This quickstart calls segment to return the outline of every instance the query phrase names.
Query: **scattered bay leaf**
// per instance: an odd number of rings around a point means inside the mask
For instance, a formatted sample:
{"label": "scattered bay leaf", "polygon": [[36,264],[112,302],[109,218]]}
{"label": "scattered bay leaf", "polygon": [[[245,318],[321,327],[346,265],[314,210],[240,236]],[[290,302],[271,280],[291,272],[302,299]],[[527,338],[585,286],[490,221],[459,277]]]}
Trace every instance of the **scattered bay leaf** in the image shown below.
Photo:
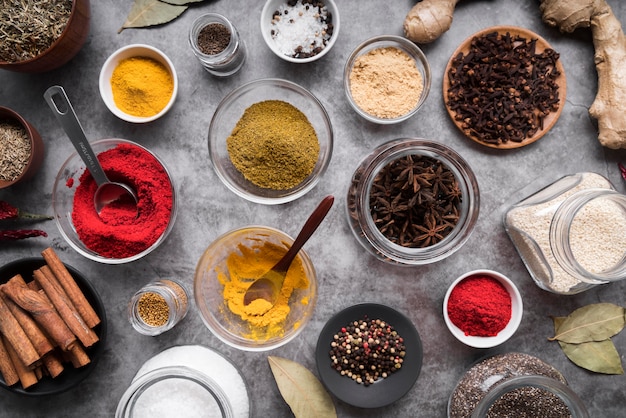
{"label": "scattered bay leaf", "polygon": [[205,1],[206,0],[159,0],[162,1],[162,2],[174,5],[185,5],[193,3],[197,3]]}
{"label": "scattered bay leaf", "polygon": [[188,7],[169,4],[158,0],[135,0],[126,21],[118,31],[118,33],[128,28],[139,28],[163,24],[173,20],[182,14]]}
{"label": "scattered bay leaf", "polygon": [[624,328],[625,322],[625,309],[617,305],[609,303],[599,303],[588,305],[578,309],[573,312],[562,321],[555,332],[555,336],[549,339],[552,341],[556,340],[568,343],[581,343],[593,341],[602,341],[607,339],[618,333]]}
{"label": "scattered bay leaf", "polygon": [[614,344],[610,339],[601,341],[594,341],[575,344],[559,341],[560,346],[568,358],[578,366],[596,373],[611,374],[625,374],[621,362],[620,356]]}
{"label": "scattered bay leaf", "polygon": [[291,409],[296,418],[312,418],[323,417],[332,418],[337,416],[334,404],[332,399],[321,383],[312,372],[298,363],[291,360],[280,357],[272,356],[268,356],[268,361],[279,390],[282,396]]}

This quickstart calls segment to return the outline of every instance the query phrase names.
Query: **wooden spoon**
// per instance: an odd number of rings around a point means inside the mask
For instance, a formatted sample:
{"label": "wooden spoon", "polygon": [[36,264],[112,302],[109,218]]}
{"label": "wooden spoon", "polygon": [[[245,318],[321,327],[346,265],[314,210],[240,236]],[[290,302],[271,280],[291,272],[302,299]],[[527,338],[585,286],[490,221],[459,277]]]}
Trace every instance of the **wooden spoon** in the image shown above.
{"label": "wooden spoon", "polygon": [[248,305],[255,300],[259,299],[263,299],[270,302],[271,306],[268,306],[268,310],[275,304],[281,289],[288,270],[292,262],[302,247],[312,235],[321,223],[332,206],[334,201],[334,196],[330,195],[325,197],[315,210],[311,214],[293,243],[285,255],[265,274],[255,280],[247,290],[244,296],[244,305]]}

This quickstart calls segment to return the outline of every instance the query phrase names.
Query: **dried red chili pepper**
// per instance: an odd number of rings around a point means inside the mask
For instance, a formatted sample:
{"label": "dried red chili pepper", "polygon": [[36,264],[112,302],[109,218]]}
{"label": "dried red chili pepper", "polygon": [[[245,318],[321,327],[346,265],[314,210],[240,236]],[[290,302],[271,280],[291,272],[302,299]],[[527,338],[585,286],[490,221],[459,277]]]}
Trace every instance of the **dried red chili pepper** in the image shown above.
{"label": "dried red chili pepper", "polygon": [[13,206],[5,201],[0,201],[0,220],[30,220],[34,221],[39,220],[50,220],[54,218],[52,216],[46,215],[35,214],[23,211],[18,208]]}
{"label": "dried red chili pepper", "polygon": [[22,229],[20,230],[0,230],[0,241],[8,241],[24,239],[33,237],[37,237],[41,236],[46,237],[48,236],[46,232],[41,230],[32,230]]}
{"label": "dried red chili pepper", "polygon": [[619,168],[623,179],[626,181],[626,167],[620,163],[618,163],[618,166]]}

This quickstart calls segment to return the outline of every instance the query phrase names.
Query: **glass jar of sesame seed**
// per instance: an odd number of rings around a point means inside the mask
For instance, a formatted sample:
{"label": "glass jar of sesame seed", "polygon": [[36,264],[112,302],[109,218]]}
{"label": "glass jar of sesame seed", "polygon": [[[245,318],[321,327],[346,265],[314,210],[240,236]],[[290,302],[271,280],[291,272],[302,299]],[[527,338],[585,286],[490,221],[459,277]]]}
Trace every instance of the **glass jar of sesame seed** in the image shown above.
{"label": "glass jar of sesame seed", "polygon": [[135,293],[131,299],[128,310],[129,320],[135,330],[145,335],[154,336],[158,335],[172,328],[184,318],[188,310],[188,294],[184,286],[179,282],[169,279],[162,279],[148,284]]}
{"label": "glass jar of sesame seed", "polygon": [[617,192],[606,178],[598,174],[586,172],[565,176],[511,207],[504,216],[505,228],[534,281],[541,289],[560,294],[575,294],[605,283],[626,279],[626,242],[623,238],[626,234],[626,195]]}

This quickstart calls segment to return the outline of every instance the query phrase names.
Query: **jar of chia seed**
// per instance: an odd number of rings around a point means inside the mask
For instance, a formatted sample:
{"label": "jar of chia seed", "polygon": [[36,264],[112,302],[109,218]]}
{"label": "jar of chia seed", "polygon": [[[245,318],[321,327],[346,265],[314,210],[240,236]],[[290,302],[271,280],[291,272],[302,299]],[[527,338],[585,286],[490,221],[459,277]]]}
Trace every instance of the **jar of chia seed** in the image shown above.
{"label": "jar of chia seed", "polygon": [[212,13],[208,13],[198,17],[193,23],[189,35],[189,40],[193,53],[208,72],[213,75],[219,77],[226,77],[234,74],[241,69],[245,61],[246,55],[246,47],[237,30],[230,20],[220,14]]}
{"label": "jar of chia seed", "polygon": [[533,417],[554,418],[588,418],[589,414],[580,398],[567,384],[565,377],[553,366],[534,356],[518,352],[508,352],[487,357],[478,361],[467,370],[458,382],[449,399],[447,411],[447,418],[529,418]]}
{"label": "jar of chia seed", "polygon": [[514,417],[516,418],[533,417],[558,418],[588,418],[589,414],[580,397],[568,386],[560,381],[549,377],[538,375],[527,375],[512,378],[492,387],[477,405],[470,418]]}
{"label": "jar of chia seed", "polygon": [[511,207],[504,216],[504,226],[535,283],[542,289],[559,294],[576,294],[601,284],[626,278],[626,228],[626,196],[616,191],[606,178],[596,173],[578,173],[565,176]]}

